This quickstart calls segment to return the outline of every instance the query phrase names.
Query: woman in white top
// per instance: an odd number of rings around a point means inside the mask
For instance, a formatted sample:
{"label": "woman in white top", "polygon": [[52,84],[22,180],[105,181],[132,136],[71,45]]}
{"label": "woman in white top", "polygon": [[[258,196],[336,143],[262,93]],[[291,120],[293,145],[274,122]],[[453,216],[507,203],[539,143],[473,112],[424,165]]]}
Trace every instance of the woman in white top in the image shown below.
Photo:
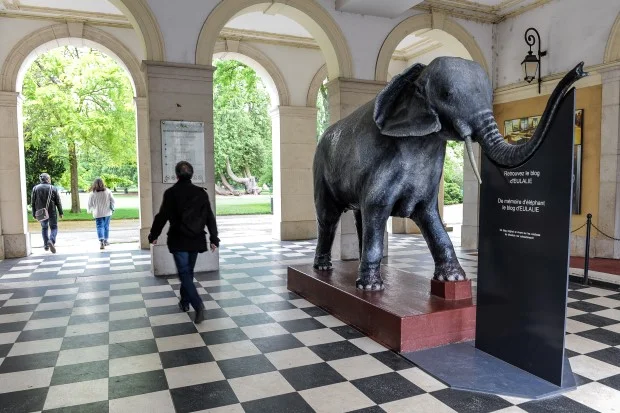
{"label": "woman in white top", "polygon": [[111,216],[114,210],[115,202],[111,191],[105,187],[103,180],[100,178],[96,178],[91,187],[91,193],[88,202],[88,212],[92,214],[95,219],[97,232],[100,243],[100,249],[104,249],[108,245],[109,227]]}

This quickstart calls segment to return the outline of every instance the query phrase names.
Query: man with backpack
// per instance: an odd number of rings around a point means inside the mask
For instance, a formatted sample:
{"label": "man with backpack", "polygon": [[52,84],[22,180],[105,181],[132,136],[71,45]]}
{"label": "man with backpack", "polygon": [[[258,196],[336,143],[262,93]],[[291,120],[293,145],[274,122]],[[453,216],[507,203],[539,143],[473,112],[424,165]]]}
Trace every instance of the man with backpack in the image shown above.
{"label": "man with backpack", "polygon": [[31,198],[31,204],[33,217],[40,222],[42,229],[42,234],[45,251],[51,250],[52,254],[57,252],[55,246],[58,229],[58,218],[56,214],[57,209],[58,215],[62,220],[63,216],[63,210],[59,194],[56,188],[51,185],[51,179],[50,175],[46,173],[42,173],[39,177],[40,183],[33,188]]}
{"label": "man with backpack", "polygon": [[208,250],[204,228],[208,228],[211,252],[219,247],[219,241],[215,217],[210,204],[208,195],[205,189],[192,184],[193,168],[189,162],[181,161],[175,167],[177,183],[164,192],[163,199],[159,213],[155,216],[151,231],[148,237],[150,243],[155,244],[167,221],[170,222],[167,241],[169,251],[173,255],[181,283],[179,308],[185,312],[189,311],[190,303],[196,312],[195,321],[196,325],[204,320],[204,306],[193,282],[194,278],[194,269],[198,254]]}

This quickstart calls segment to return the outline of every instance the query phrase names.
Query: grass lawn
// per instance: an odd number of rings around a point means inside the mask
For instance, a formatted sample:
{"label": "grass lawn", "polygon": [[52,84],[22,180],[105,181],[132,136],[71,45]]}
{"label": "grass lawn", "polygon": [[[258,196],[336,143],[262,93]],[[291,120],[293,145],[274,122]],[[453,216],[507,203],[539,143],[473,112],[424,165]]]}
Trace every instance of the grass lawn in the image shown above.
{"label": "grass lawn", "polygon": [[216,215],[220,216],[235,215],[248,215],[271,214],[271,196],[267,195],[260,195],[256,196],[242,196],[238,197],[224,196],[216,196]]}
{"label": "grass lawn", "polygon": [[[111,218],[114,220],[139,219],[139,208],[117,208]],[[86,212],[86,209],[82,209],[82,212],[78,214],[72,213],[68,210],[65,211],[63,218],[64,221],[90,221],[94,219],[91,214]],[[29,214],[29,222],[36,222],[36,220]]]}

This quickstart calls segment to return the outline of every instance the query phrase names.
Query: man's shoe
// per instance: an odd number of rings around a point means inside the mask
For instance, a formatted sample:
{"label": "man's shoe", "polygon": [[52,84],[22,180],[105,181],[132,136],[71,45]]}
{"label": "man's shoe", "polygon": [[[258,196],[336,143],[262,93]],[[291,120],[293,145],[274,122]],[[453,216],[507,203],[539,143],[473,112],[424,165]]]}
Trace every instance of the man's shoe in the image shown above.
{"label": "man's shoe", "polygon": [[104,241],[102,239],[100,242],[100,248],[102,251],[105,247]]}
{"label": "man's shoe", "polygon": [[107,241],[109,240],[104,240],[104,246],[108,246],[111,244]]}
{"label": "man's shoe", "polygon": [[49,249],[50,251],[51,249],[51,252],[55,254],[56,253],[56,249],[54,243],[52,241],[48,241],[47,245]]}
{"label": "man's shoe", "polygon": [[181,310],[182,311],[187,313],[188,311],[189,313],[189,305],[184,305],[180,300],[178,304],[178,305]]}
{"label": "man's shoe", "polygon": [[196,311],[195,320],[195,324],[200,324],[203,320],[204,322],[204,309],[201,309]]}

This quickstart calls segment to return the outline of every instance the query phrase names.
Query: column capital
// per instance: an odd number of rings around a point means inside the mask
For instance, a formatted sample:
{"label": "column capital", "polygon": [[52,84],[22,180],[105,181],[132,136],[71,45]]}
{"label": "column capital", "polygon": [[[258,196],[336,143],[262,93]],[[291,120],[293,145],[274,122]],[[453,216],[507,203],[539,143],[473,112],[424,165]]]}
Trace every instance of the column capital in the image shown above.
{"label": "column capital", "polygon": [[270,112],[271,118],[279,117],[281,118],[284,117],[310,118],[316,120],[317,113],[318,109],[316,107],[300,106],[280,106],[273,108]]}
{"label": "column capital", "polygon": [[148,98],[146,97],[134,97],[134,101],[137,109],[148,109]]}
{"label": "column capital", "polygon": [[0,91],[0,106],[5,107],[16,107],[22,104],[22,95],[18,92],[12,92]]}
{"label": "column capital", "polygon": [[148,78],[162,78],[186,80],[196,80],[200,79],[207,80],[212,80],[213,74],[216,68],[214,66],[208,65],[185,64],[177,63],[150,61],[142,61],[142,69]]}
{"label": "column capital", "polygon": [[620,80],[620,62],[616,62],[604,65],[596,70],[600,75],[601,77],[601,81],[604,85],[604,83],[616,81]]}
{"label": "column capital", "polygon": [[330,81],[326,85],[329,90],[337,86],[341,91],[346,92],[356,92],[377,93],[384,88],[387,84],[387,82],[372,80],[357,79],[351,78],[345,78],[341,77]]}

